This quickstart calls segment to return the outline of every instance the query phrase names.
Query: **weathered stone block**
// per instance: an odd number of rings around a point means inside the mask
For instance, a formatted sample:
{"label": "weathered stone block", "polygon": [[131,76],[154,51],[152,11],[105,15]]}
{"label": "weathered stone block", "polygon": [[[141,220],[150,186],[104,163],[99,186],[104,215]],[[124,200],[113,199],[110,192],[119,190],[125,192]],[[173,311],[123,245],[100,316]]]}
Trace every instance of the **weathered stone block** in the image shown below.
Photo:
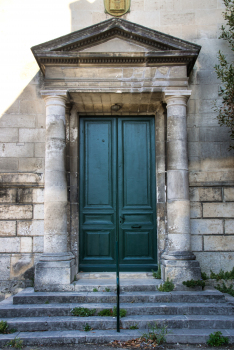
{"label": "weathered stone block", "polygon": [[190,205],[190,218],[200,218],[202,215],[202,208],[201,203],[191,202]]}
{"label": "weathered stone block", "polygon": [[0,236],[15,236],[16,234],[16,221],[0,221]]}
{"label": "weathered stone block", "polygon": [[219,252],[217,255],[217,252],[196,252],[196,257],[198,261],[199,261],[201,266],[201,270],[209,274],[210,274],[210,270],[211,270],[216,273],[217,273],[222,269],[225,271],[231,271],[233,267],[234,256],[234,252]]}
{"label": "weathered stone block", "polygon": [[42,173],[44,172],[44,162],[45,162],[44,158],[20,158],[19,161],[19,171],[37,172]]}
{"label": "weathered stone block", "polygon": [[226,217],[233,217],[234,215],[234,203],[204,203],[203,206],[203,217]]}
{"label": "weathered stone block", "polygon": [[10,278],[10,255],[2,254],[0,256],[0,272],[1,280],[9,280]]}
{"label": "weathered stone block", "polygon": [[38,114],[36,117],[37,124],[37,128],[45,128],[46,126],[46,114]]}
{"label": "weathered stone block", "polygon": [[1,128],[0,131],[0,138],[1,142],[18,142],[18,130],[19,129],[11,127],[13,128]]}
{"label": "weathered stone block", "polygon": [[20,112],[23,114],[41,114],[45,113],[45,105],[43,100],[41,99],[37,99],[39,100],[22,100],[20,104]]}
{"label": "weathered stone block", "polygon": [[[187,131],[188,142],[198,142],[199,140],[199,136],[200,128],[198,128],[194,126],[193,128],[188,128]],[[190,150],[191,152],[191,147]]]}
{"label": "weathered stone block", "polygon": [[168,170],[167,173],[167,180],[168,192],[167,197],[168,195],[168,200],[184,200],[189,199],[188,187],[183,185],[188,183],[188,172],[185,170]]}
{"label": "weathered stone block", "polygon": [[160,14],[161,16],[160,21],[162,26],[163,25],[168,25],[166,24],[170,23],[170,25],[176,24],[174,25],[180,25],[181,23],[190,25],[195,23],[195,13],[191,11],[190,13],[177,13],[176,17],[174,14],[175,13],[162,12],[162,10]]}
{"label": "weathered stone block", "polygon": [[222,220],[212,219],[191,219],[191,234],[223,234],[223,224]]}
{"label": "weathered stone block", "polygon": [[44,249],[44,237],[42,236],[37,236],[33,237],[33,252],[36,253],[43,253]]}
{"label": "weathered stone block", "polygon": [[20,100],[34,100],[38,98],[39,97],[40,99],[40,95],[38,90],[38,86],[33,84],[28,84],[21,93],[20,96]]}
{"label": "weathered stone block", "polygon": [[211,158],[209,159],[214,159],[221,156],[220,147],[220,143],[218,142],[200,142],[199,144],[201,149],[200,154],[202,159]]}
{"label": "weathered stone block", "polygon": [[32,201],[32,188],[19,188],[18,191],[18,202],[21,203],[31,203]]}
{"label": "weathered stone block", "polygon": [[232,187],[228,187],[224,188],[224,201],[228,202],[229,201],[234,201],[234,188]]}
{"label": "weathered stone block", "polygon": [[44,158],[45,156],[45,143],[35,143],[35,157]]}
{"label": "weathered stone block", "polygon": [[197,183],[209,184],[211,183],[213,184],[214,182],[220,184],[220,182],[225,181],[225,182],[229,181],[233,181],[234,176],[234,172],[231,168],[231,170],[227,170],[225,169],[224,171],[220,170],[221,171],[197,171],[199,172],[194,171],[189,173],[189,181],[190,185],[193,185]]}
{"label": "weathered stone block", "polygon": [[16,188],[10,188],[12,189],[6,188],[0,188],[0,203],[12,203],[16,202],[16,198],[17,190]]}
{"label": "weathered stone block", "polygon": [[14,172],[18,171],[18,158],[1,158],[0,161],[0,173],[9,172]]}
{"label": "weathered stone block", "polygon": [[23,253],[31,253],[32,251],[32,237],[21,237],[20,240],[20,252]]}
{"label": "weathered stone block", "polygon": [[39,129],[19,129],[19,142],[44,142],[45,140],[45,129],[41,129],[41,128]]}
{"label": "weathered stone block", "polygon": [[19,144],[11,143],[0,143],[0,157],[33,157],[34,149],[34,144],[32,143],[17,143]]}
{"label": "weathered stone block", "polygon": [[200,235],[191,235],[191,250],[194,252],[198,251],[202,251],[203,250],[202,247],[202,236]]}
{"label": "weathered stone block", "polygon": [[43,184],[44,179],[42,174],[26,173],[1,173],[0,176],[0,182],[6,184],[4,185],[8,184],[11,186],[13,185],[11,184],[18,185],[16,184],[22,185],[26,185],[24,184],[30,185],[28,184],[35,185],[39,185]]}
{"label": "weathered stone block", "polygon": [[42,188],[38,189],[33,189],[33,202],[36,203],[44,203],[44,189],[40,189]]}
{"label": "weathered stone block", "polygon": [[171,68],[169,73],[169,77],[171,78],[186,77],[187,75],[187,67],[185,66],[174,66],[172,67]]}
{"label": "weathered stone block", "polygon": [[222,23],[223,18],[222,17],[222,11],[218,9],[213,9],[209,8],[211,9],[204,9],[200,10],[200,9],[195,11],[195,23],[198,25],[204,25],[204,23],[207,25],[214,25],[217,23]]}
{"label": "weathered stone block", "polygon": [[[224,127],[216,126],[218,127],[204,127],[200,129],[200,141],[209,142],[215,142],[219,141],[219,142],[223,141],[225,142],[228,138],[229,137],[228,128]],[[207,101],[206,99],[205,102]]]}
{"label": "weathered stone block", "polygon": [[20,236],[40,236],[44,234],[44,221],[42,220],[34,220],[32,221],[19,221],[17,224],[17,235]]}
{"label": "weathered stone block", "polygon": [[26,271],[32,267],[34,262],[33,256],[34,255],[25,253],[23,254],[13,254],[11,258],[11,269],[10,274],[11,278],[15,278],[20,276],[26,272]]}
{"label": "weathered stone block", "polygon": [[15,253],[20,252],[20,238],[18,237],[8,237],[10,238],[1,237],[0,240],[0,252],[3,253]]}
{"label": "weathered stone block", "polygon": [[[50,261],[48,256],[43,255],[39,262],[37,264],[35,268],[35,289],[39,291],[51,285],[65,284],[69,284],[73,281],[74,277],[75,269],[75,260],[73,255],[68,253],[64,253],[60,255],[64,258],[59,260],[59,255],[52,255]],[[42,260],[43,258],[48,260]]]}
{"label": "weathered stone block", "polygon": [[220,187],[216,188],[208,187],[190,187],[190,200],[193,201],[201,201],[205,202],[206,201],[210,202],[210,201],[214,202],[215,201],[221,201],[222,199],[222,191]]}
{"label": "weathered stone block", "polygon": [[176,201],[168,202],[167,204],[168,226],[168,232],[174,235],[175,233],[179,240],[179,238],[182,234],[186,234],[190,233],[190,224],[189,213],[190,215],[189,201],[187,200],[178,200]]}
{"label": "weathered stone block", "polygon": [[15,128],[18,127],[25,127],[30,128],[28,127],[34,128],[36,125],[36,120],[34,115],[30,115],[18,114],[4,114],[0,119],[0,127],[10,127],[14,126]]}
{"label": "weathered stone block", "polygon": [[234,234],[234,220],[232,219],[228,220],[225,220],[225,234]]}
{"label": "weathered stone block", "polygon": [[34,219],[44,219],[44,205],[42,204],[35,204],[33,210],[34,215]]}
{"label": "weathered stone block", "polygon": [[32,205],[0,205],[0,219],[32,219]]}
{"label": "weathered stone block", "polygon": [[207,251],[230,251],[233,249],[234,243],[234,236],[204,236],[204,250]]}

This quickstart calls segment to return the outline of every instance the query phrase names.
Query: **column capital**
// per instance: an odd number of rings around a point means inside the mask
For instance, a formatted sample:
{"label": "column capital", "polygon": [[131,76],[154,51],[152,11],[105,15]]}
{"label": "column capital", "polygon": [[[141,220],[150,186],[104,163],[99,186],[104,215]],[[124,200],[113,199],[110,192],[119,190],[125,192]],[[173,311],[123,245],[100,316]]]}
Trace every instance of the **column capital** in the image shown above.
{"label": "column capital", "polygon": [[69,98],[67,90],[41,90],[41,95],[45,101],[46,105],[48,103],[56,104],[60,104],[62,103],[65,107],[65,103],[68,102],[69,102]]}
{"label": "column capital", "polygon": [[186,105],[186,104],[188,100],[191,95],[192,91],[190,90],[168,90],[164,92],[164,100],[167,104],[171,104],[175,105],[177,104],[181,104],[181,103]]}

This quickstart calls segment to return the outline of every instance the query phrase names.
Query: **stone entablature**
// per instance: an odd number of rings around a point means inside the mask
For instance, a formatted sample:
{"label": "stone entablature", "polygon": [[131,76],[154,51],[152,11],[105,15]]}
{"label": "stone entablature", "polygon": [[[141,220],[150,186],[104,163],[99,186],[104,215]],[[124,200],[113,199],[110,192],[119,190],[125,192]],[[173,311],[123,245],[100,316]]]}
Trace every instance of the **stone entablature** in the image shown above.
{"label": "stone entablature", "polygon": [[[51,64],[62,65],[60,64],[77,65],[97,65],[97,66],[118,64],[123,65],[143,65],[170,64],[186,64],[189,76],[201,48],[200,46],[147,28],[121,19],[113,18],[95,25],[40,45],[34,46],[32,51],[44,75],[46,70],[46,65]],[[143,52],[135,54],[127,52],[123,53],[119,49],[115,52],[108,52],[96,53],[94,46],[112,39],[113,38],[120,38],[125,41],[136,44],[148,49],[148,52]],[[90,47],[94,47],[93,53],[81,52],[83,50]]]}

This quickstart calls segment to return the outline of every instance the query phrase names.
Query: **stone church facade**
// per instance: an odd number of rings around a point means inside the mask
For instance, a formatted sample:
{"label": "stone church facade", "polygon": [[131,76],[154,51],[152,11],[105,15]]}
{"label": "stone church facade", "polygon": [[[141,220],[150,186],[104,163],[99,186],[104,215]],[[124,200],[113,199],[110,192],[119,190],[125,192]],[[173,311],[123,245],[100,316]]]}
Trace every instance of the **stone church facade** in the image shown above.
{"label": "stone church facade", "polygon": [[[223,4],[220,0],[194,1],[173,0],[143,1],[132,1],[129,12],[117,18],[106,13],[102,0],[66,2],[66,8],[49,9],[50,16],[44,18],[46,30],[32,42],[38,27],[32,23],[32,34],[27,34],[20,28],[25,37],[32,36],[26,43],[19,43],[19,58],[23,63],[10,74],[11,89],[6,86],[1,107],[0,130],[1,135],[0,160],[1,167],[0,210],[0,279],[1,293],[6,295],[34,283],[38,290],[68,290],[78,271],[115,271],[115,239],[119,233],[121,271],[152,271],[160,260],[164,279],[171,278],[177,283],[190,279],[199,279],[201,270],[205,272],[232,269],[234,253],[234,170],[233,152],[228,152],[229,138],[228,129],[219,125],[212,105],[218,98],[219,83],[214,71],[218,49],[224,50],[231,58],[231,52],[218,37],[222,20]],[[59,12],[64,10],[64,21],[62,28],[69,24],[71,29],[61,33]],[[7,32],[4,43],[9,44],[12,35]],[[11,18],[11,10],[6,5],[5,16]],[[3,66],[5,71],[10,63],[5,59]],[[33,55],[24,54],[31,46]],[[8,74],[3,75],[6,85]],[[24,11],[25,24],[28,18]]]}

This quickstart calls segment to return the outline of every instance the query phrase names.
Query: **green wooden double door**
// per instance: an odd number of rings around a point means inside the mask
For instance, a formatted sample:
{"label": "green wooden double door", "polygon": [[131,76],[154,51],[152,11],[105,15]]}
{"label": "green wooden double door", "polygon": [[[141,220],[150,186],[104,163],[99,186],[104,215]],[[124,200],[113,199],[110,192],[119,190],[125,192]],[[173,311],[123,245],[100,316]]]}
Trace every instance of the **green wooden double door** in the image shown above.
{"label": "green wooden double door", "polygon": [[119,257],[120,271],[148,271],[157,267],[156,209],[155,184],[155,138],[154,117],[85,117],[80,119],[80,244],[79,248],[80,256],[80,271],[114,271],[116,267],[116,256],[115,243],[118,236],[119,242]]}

